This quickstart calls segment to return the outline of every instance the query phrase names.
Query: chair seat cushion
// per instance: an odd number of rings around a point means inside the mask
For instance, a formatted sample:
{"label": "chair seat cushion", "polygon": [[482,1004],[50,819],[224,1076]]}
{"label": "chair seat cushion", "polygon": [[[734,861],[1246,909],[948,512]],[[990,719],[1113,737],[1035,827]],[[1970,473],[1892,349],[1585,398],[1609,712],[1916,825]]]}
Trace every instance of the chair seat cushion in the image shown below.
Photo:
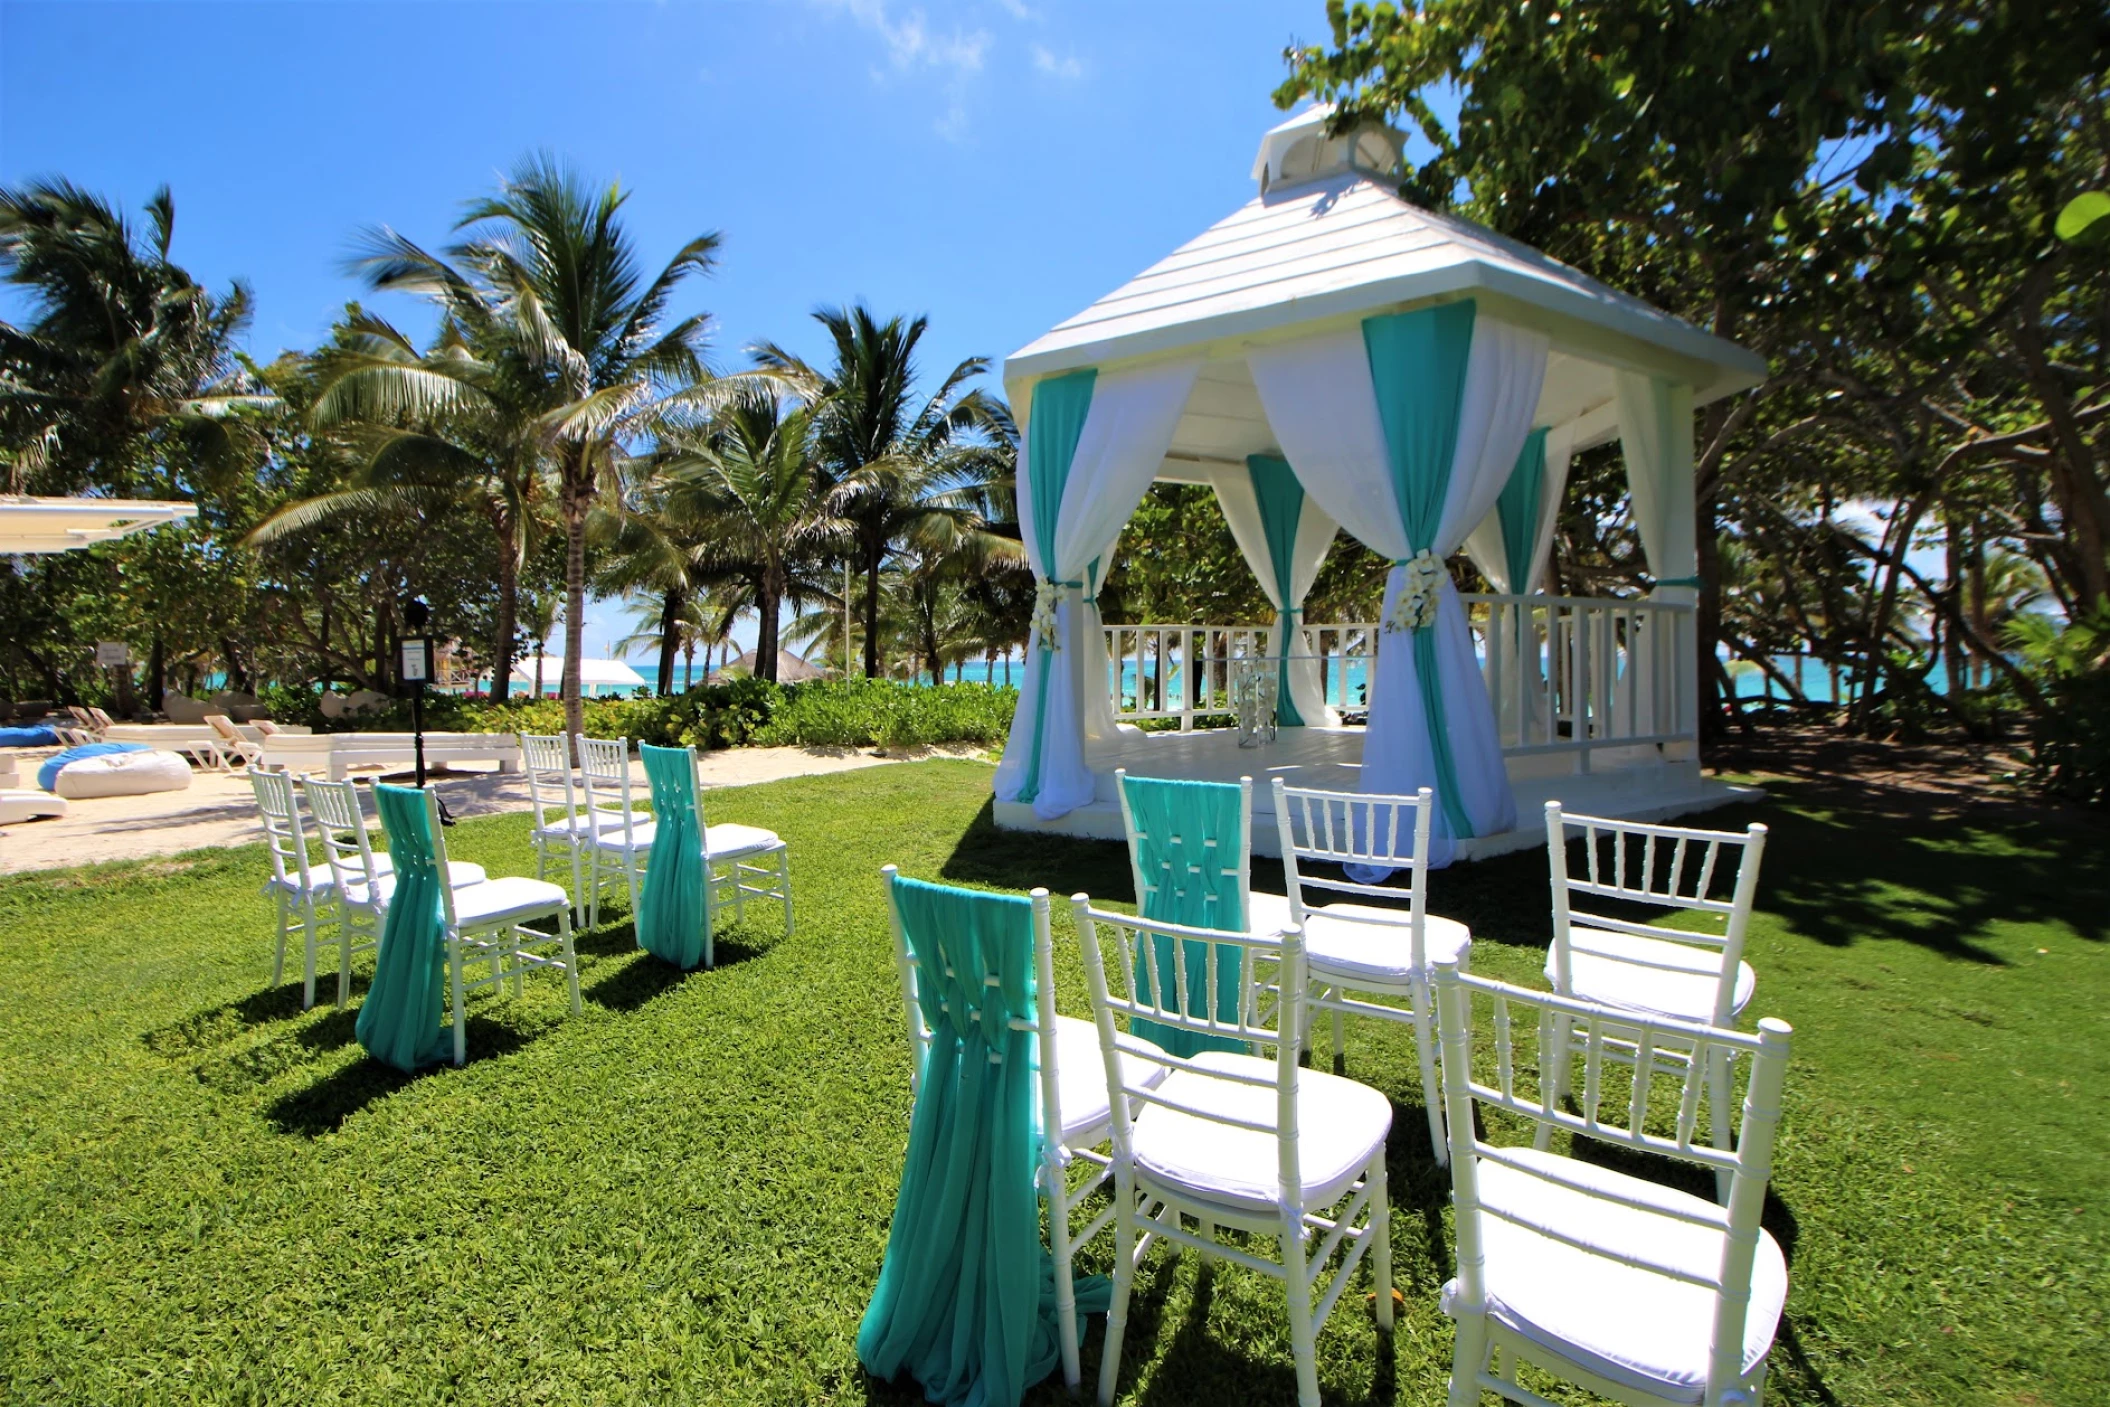
{"label": "chair seat cushion", "polygon": [[458,923],[462,927],[555,914],[569,909],[570,900],[565,890],[555,884],[522,877],[500,877],[456,891],[453,901]]}
{"label": "chair seat cushion", "polygon": [[[1136,1167],[1154,1182],[1191,1197],[1248,1212],[1271,1212],[1279,1205],[1278,1136],[1215,1122],[1180,1109],[1152,1103],[1144,1108],[1133,1128]],[[1298,1075],[1301,1201],[1310,1210],[1330,1206],[1351,1186],[1383,1144],[1391,1123],[1391,1106],[1383,1094],[1356,1081],[1306,1069]],[[1202,1069],[1233,1071],[1267,1080],[1265,1085],[1244,1085],[1195,1071],[1173,1070],[1159,1088],[1163,1096],[1190,1106],[1272,1125],[1277,1112],[1276,1061],[1226,1052],[1204,1052],[1193,1059]]]}
{"label": "chair seat cushion", "polygon": [[[1570,932],[1572,995],[1591,1002],[1690,1021],[1707,1022],[1714,1018],[1722,955],[1718,948],[1576,926]],[[1738,963],[1731,1012],[1740,1014],[1755,993],[1755,973],[1748,963]],[[1545,975],[1557,984],[1556,958],[1549,952]]]}
{"label": "chair seat cushion", "polygon": [[547,824],[534,827],[532,834],[538,838],[566,840],[587,836],[613,828],[619,830],[621,826],[621,817],[602,812],[595,812],[590,815],[582,812]]}
{"label": "chair seat cushion", "polygon": [[634,820],[626,837],[619,818],[612,827],[604,827],[593,839],[595,847],[605,853],[644,852],[649,850],[656,832],[655,822],[648,820]]}
{"label": "chair seat cushion", "polygon": [[[1111,1105],[1096,1024],[1076,1018],[1058,1016],[1055,1020],[1057,1089],[1063,1143],[1086,1147],[1106,1137]],[[1163,1081],[1168,1067],[1149,1060],[1124,1054],[1120,1057],[1126,1082],[1152,1088]],[[1086,1138],[1097,1130],[1097,1137]]]}
{"label": "chair seat cushion", "polygon": [[[456,890],[485,883],[488,875],[481,866],[471,862],[449,861],[449,884]],[[385,868],[381,864],[386,855],[376,855],[377,883],[381,904],[384,908],[393,896],[397,879],[391,865]],[[362,907],[368,902],[366,885],[362,883],[349,883],[344,886],[343,896],[346,903]]]}
{"label": "chair seat cushion", "polygon": [[[1489,1313],[1497,1323],[1611,1381],[1676,1401],[1698,1403],[1704,1396],[1716,1295],[1709,1289],[1581,1250],[1496,1216],[1481,1216]],[[1697,1275],[1719,1274],[1725,1231],[1610,1202],[1482,1159],[1478,1164],[1482,1200],[1607,1249],[1622,1249]],[[1769,1351],[1789,1286],[1781,1247],[1763,1231],[1755,1255],[1743,1347],[1742,1371],[1749,1373]],[[1713,1213],[1713,1202],[1599,1166],[1528,1148],[1510,1148],[1504,1153],[1658,1208]]]}
{"label": "chair seat cushion", "polygon": [[[1306,948],[1313,976],[1398,984],[1411,976],[1411,947],[1404,925],[1406,910],[1339,902],[1307,909]],[[1433,915],[1424,916],[1424,946],[1430,963],[1453,961],[1463,967],[1468,965],[1472,933],[1464,923]],[[1278,933],[1290,925],[1293,915],[1287,897],[1255,892],[1249,898],[1250,928],[1255,932]]]}
{"label": "chair seat cushion", "polygon": [[705,832],[706,855],[713,860],[728,859],[771,851],[781,847],[783,843],[776,833],[762,828],[734,823],[707,825]]}

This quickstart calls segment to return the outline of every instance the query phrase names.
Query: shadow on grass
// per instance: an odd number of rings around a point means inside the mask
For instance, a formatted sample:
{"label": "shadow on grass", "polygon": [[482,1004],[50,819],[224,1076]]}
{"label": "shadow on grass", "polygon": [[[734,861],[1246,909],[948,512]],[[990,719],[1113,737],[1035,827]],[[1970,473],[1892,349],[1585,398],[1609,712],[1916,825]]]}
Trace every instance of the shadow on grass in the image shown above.
{"label": "shadow on grass", "polygon": [[[370,1057],[363,1058],[310,1085],[282,1096],[265,1109],[266,1119],[278,1132],[312,1138],[336,1132],[346,1121],[375,1102],[417,1082],[451,1070],[451,1036],[442,1039],[443,1062],[409,1075]],[[500,1058],[524,1048],[535,1036],[510,1025],[472,1014],[466,1027],[468,1064]]]}

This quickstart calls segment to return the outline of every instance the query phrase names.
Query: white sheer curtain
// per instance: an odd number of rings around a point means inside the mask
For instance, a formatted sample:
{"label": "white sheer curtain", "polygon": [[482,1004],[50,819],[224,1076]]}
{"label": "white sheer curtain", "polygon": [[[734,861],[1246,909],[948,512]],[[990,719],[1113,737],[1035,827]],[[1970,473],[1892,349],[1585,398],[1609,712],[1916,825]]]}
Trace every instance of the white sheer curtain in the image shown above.
{"label": "white sheer curtain", "polygon": [[[1491,510],[1466,539],[1465,549],[1499,595],[1541,595],[1572,458],[1577,426],[1570,421],[1548,428],[1539,510],[1527,560],[1530,565],[1521,580],[1511,580],[1511,546],[1505,535],[1500,507]],[[1491,685],[1499,676],[1501,687],[1495,702],[1503,738],[1535,742],[1551,740],[1550,700],[1544,673],[1544,640],[1538,630],[1539,620],[1528,609],[1500,615],[1488,643],[1487,675]],[[1492,657],[1498,649],[1502,654],[1502,669],[1497,673]],[[1521,688],[1517,671],[1525,672]]]}
{"label": "white sheer curtain", "polygon": [[1284,639],[1291,645],[1288,670],[1292,704],[1306,726],[1339,726],[1339,713],[1325,704],[1314,643],[1302,629],[1301,614],[1293,626],[1289,611],[1302,606],[1333,544],[1338,525],[1307,493],[1299,518],[1291,556],[1291,600],[1281,600],[1262,514],[1249,471],[1239,466],[1213,465],[1210,480],[1231,533],[1268,600],[1277,610],[1271,652],[1279,657]]}
{"label": "white sheer curtain", "polygon": [[1106,663],[1095,611],[1082,605],[1082,586],[1089,563],[1115,539],[1147,489],[1163,459],[1200,366],[1199,359],[1099,375],[1066,480],[1053,533],[1054,560],[1041,560],[1040,533],[1028,487],[1032,468],[1022,442],[1018,473],[1022,533],[1036,578],[1056,585],[1055,647],[1047,650],[1037,629],[1028,645],[1024,685],[994,789],[999,800],[1014,801],[1033,784],[1032,807],[1039,818],[1054,819],[1092,801],[1094,787],[1084,756],[1087,687],[1104,692]]}
{"label": "white sheer curtain", "polygon": [[1086,656],[1082,673],[1084,733],[1087,741],[1106,741],[1122,733],[1141,732],[1134,724],[1120,724],[1116,719],[1111,687],[1119,683],[1110,679],[1111,662],[1107,653],[1103,621],[1098,602],[1098,591],[1110,566],[1118,540],[1118,534],[1095,558],[1097,571],[1095,580],[1088,563],[1085,593],[1081,602],[1081,630]]}
{"label": "white sheer curtain", "polygon": [[[1615,372],[1615,393],[1634,522],[1651,573],[1658,581],[1650,599],[1674,605],[1691,605],[1697,601],[1692,388],[1645,374]],[[1676,716],[1670,689],[1696,689],[1696,680],[1660,679],[1654,666],[1659,651],[1669,652],[1670,641],[1652,642],[1645,637],[1661,620],[1640,627],[1627,645],[1626,666],[1619,674],[1608,722],[1620,732],[1643,736],[1670,730]]]}
{"label": "white sheer curtain", "polygon": [[[1377,553],[1397,562],[1411,555],[1360,327],[1248,353],[1248,363],[1273,432],[1312,499]],[[1544,379],[1549,340],[1544,335],[1481,315],[1474,322],[1451,470],[1432,552],[1447,558],[1494,504],[1528,435]],[[1438,592],[1435,640],[1440,695],[1459,794],[1438,811],[1431,863],[1449,863],[1456,837],[1445,811],[1456,806],[1477,836],[1514,828],[1515,810],[1490,705],[1462,605],[1446,576]],[[1388,633],[1379,651],[1370,697],[1371,721],[1364,745],[1361,790],[1402,795],[1438,781],[1434,747],[1407,633]],[[1387,580],[1385,618],[1390,619],[1407,574],[1396,566]]]}

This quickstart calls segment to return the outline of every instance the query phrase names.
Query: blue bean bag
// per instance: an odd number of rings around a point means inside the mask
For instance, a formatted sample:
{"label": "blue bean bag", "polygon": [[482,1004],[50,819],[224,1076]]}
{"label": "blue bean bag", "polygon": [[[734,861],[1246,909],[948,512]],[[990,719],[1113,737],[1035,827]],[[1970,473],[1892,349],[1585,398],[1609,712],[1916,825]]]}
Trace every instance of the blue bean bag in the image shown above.
{"label": "blue bean bag", "polygon": [[105,754],[152,750],[146,744],[132,743],[101,742],[83,745],[64,750],[48,758],[39,769],[36,782],[43,791],[54,792],[59,773],[70,763]]}
{"label": "blue bean bag", "polygon": [[55,730],[45,725],[18,727],[0,727],[0,747],[31,747],[50,746],[61,741]]}

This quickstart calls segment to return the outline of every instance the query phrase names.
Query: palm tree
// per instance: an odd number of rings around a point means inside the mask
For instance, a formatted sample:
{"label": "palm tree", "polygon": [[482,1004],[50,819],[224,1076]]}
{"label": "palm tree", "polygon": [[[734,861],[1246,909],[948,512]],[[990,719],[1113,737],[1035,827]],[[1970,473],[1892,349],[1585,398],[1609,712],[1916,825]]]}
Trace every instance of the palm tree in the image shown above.
{"label": "palm tree", "polygon": [[551,391],[555,402],[539,422],[555,464],[559,515],[566,537],[565,667],[561,689],[568,732],[584,731],[579,678],[587,586],[585,554],[588,517],[623,456],[624,442],[651,430],[661,410],[691,394],[706,375],[702,354],[707,315],[697,313],[663,326],[674,292],[687,276],[709,272],[721,239],[713,232],[692,238],[649,282],[640,277],[635,247],[619,219],[627,194],[615,183],[597,195],[548,156],[523,160],[493,196],[472,202],[455,228],[469,233],[442,259],[387,228],[372,232],[358,265],[373,288],[421,292],[452,312],[510,318],[519,324],[526,366]]}
{"label": "palm tree", "polygon": [[[145,205],[149,228],[143,234],[106,201],[61,179],[0,188],[0,279],[24,291],[35,316],[26,326],[0,323],[0,492],[70,493],[93,487],[114,494],[172,498],[192,496],[203,478],[227,476],[263,448],[239,408],[272,404],[270,396],[254,394],[233,344],[251,316],[251,294],[239,281],[215,296],[170,259],[176,212],[167,187],[156,190]],[[153,630],[148,669],[150,697],[158,704],[167,679],[164,643],[160,628]],[[149,618],[163,619],[157,603],[148,603]]]}
{"label": "palm tree", "polygon": [[268,542],[326,521],[402,507],[418,513],[447,502],[464,503],[489,521],[498,549],[498,589],[492,647],[494,700],[509,697],[518,623],[519,576],[540,529],[539,510],[547,468],[539,420],[551,401],[545,386],[527,370],[518,323],[472,306],[465,322],[446,315],[434,346],[423,354],[394,326],[353,306],[333,331],[332,344],[308,360],[304,371],[314,384],[309,421],[318,431],[339,436],[359,455],[360,467],[347,487],[284,505],[250,533],[251,544]]}
{"label": "palm tree", "polygon": [[690,511],[709,525],[698,554],[699,568],[707,578],[740,580],[750,588],[758,623],[755,652],[757,677],[775,680],[782,607],[799,605],[825,593],[818,583],[822,558],[840,545],[850,526],[833,513],[816,455],[814,413],[803,406],[788,407],[768,385],[751,382],[726,396],[702,433],[671,432],[664,471],[694,497]]}
{"label": "palm tree", "polygon": [[863,580],[864,671],[867,678],[879,676],[881,574],[890,555],[911,535],[934,537],[980,530],[982,499],[1000,458],[974,439],[977,432],[1001,438],[1002,408],[966,384],[987,369],[987,359],[976,357],[959,362],[930,397],[917,404],[914,352],[927,327],[927,318],[877,320],[861,306],[815,312],[833,342],[834,366],[824,374],[772,343],[755,348],[759,362],[800,388],[816,408],[817,445],[842,517],[850,523],[851,562]]}

